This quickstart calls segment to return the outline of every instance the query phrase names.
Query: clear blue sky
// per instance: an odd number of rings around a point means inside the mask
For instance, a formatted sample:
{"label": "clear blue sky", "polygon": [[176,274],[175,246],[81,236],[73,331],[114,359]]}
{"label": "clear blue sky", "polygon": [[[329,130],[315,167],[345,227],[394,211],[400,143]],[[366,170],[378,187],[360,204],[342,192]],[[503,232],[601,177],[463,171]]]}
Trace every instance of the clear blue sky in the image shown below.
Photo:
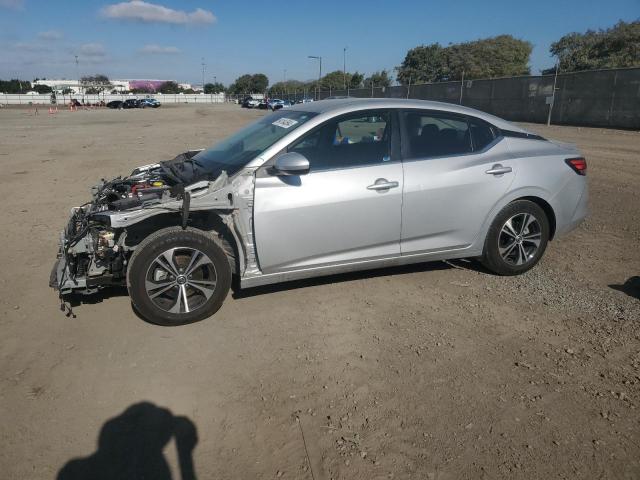
{"label": "clear blue sky", "polygon": [[640,18],[640,0],[538,0],[534,2],[514,1],[433,0],[381,1],[283,1],[192,0],[104,1],[0,0],[0,78],[16,77],[76,78],[74,55],[79,55],[80,75],[102,73],[112,78],[156,78],[201,83],[201,57],[206,62],[206,82],[216,78],[227,85],[242,73],[266,73],[272,83],[282,80],[286,68],[288,78],[305,80],[317,77],[317,62],[307,59],[307,55],[322,55],[324,72],[342,69],[343,46],[347,46],[347,70],[368,73],[385,68],[391,70],[401,63],[407,50],[418,45],[439,42],[444,45],[502,34],[510,34],[535,44],[531,60],[532,74],[553,64],[548,52],[549,44],[568,32],[609,27],[621,19],[628,21]]}

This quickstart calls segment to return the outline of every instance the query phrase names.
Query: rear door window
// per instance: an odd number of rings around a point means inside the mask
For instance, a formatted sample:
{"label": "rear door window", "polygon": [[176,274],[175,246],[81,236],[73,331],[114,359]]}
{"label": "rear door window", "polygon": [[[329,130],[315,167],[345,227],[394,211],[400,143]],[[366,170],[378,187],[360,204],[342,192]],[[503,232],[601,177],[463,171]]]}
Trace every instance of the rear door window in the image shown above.
{"label": "rear door window", "polygon": [[405,131],[405,143],[403,153],[405,160],[444,156],[451,156],[465,154],[472,152],[471,131],[466,117],[445,112],[411,111],[403,112]]}

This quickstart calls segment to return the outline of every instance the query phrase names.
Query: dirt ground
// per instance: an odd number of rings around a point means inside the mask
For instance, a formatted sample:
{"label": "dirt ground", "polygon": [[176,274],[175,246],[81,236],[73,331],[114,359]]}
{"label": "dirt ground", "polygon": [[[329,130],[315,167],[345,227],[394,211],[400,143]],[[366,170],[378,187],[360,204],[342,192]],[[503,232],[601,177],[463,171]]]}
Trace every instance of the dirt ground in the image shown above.
{"label": "dirt ground", "polygon": [[262,114],[232,105],[165,107],[155,110],[59,112],[55,115],[23,109],[0,109],[0,221],[3,225],[0,278],[0,477],[10,479],[105,478],[115,469],[126,469],[108,478],[129,478],[124,471],[141,473],[139,478],[263,479],[276,478],[323,479],[640,478],[640,292],[624,282],[640,273],[640,132],[568,127],[528,126],[544,136],[578,144],[589,161],[591,216],[578,230],[552,242],[540,265],[520,278],[498,278],[467,262],[442,262],[264,287],[232,294],[214,317],[182,328],[164,328],[145,323],[133,313],[126,292],[116,291],[75,307],[76,318],[65,318],[47,281],[70,206],[84,203],[95,180],[129,173],[133,167],[172,157],[188,148],[206,146]]}

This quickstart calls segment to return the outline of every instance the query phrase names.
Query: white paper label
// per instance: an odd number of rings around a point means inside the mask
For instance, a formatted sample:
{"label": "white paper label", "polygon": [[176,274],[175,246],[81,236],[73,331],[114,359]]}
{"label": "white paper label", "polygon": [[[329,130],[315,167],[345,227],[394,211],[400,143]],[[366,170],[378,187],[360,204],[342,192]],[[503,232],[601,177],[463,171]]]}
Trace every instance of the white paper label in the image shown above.
{"label": "white paper label", "polygon": [[286,118],[280,118],[271,124],[282,128],[287,129],[298,123],[298,121],[292,119]]}

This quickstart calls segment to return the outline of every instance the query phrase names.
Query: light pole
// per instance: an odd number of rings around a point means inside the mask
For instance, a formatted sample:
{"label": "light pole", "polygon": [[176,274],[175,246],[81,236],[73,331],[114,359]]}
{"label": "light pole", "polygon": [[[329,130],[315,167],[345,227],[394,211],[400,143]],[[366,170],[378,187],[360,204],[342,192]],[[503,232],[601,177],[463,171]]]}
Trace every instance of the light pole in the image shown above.
{"label": "light pole", "polygon": [[213,76],[214,82],[214,93],[216,94],[220,93],[218,88],[217,85],[217,76],[215,75]]}
{"label": "light pole", "polygon": [[201,62],[202,60],[201,66],[202,64],[202,90],[204,94],[205,76],[205,66],[204,59],[202,56]]}
{"label": "light pole", "polygon": [[320,100],[320,85],[322,74],[322,57],[320,56],[311,56],[311,55],[307,57],[311,59],[315,59],[319,60],[319,68],[318,87],[317,85],[318,93],[318,98],[316,99]]}
{"label": "light pole", "polygon": [[348,47],[345,46],[343,49],[343,72],[344,86],[344,90],[348,89],[347,88],[346,71],[346,51]]}
{"label": "light pole", "polygon": [[555,68],[552,95],[549,106],[547,122],[547,126],[550,126],[551,122],[551,117],[553,108],[555,101],[555,96],[557,80],[558,73],[559,67],[559,61],[557,61],[556,64]]}
{"label": "light pole", "polygon": [[283,84],[285,96],[289,95],[288,94],[288,90],[286,82],[287,80],[287,69],[284,69],[283,72],[283,77],[284,79]]}
{"label": "light pole", "polygon": [[75,55],[76,73],[78,85],[78,93],[80,93],[80,83],[79,68],[78,55]]}

